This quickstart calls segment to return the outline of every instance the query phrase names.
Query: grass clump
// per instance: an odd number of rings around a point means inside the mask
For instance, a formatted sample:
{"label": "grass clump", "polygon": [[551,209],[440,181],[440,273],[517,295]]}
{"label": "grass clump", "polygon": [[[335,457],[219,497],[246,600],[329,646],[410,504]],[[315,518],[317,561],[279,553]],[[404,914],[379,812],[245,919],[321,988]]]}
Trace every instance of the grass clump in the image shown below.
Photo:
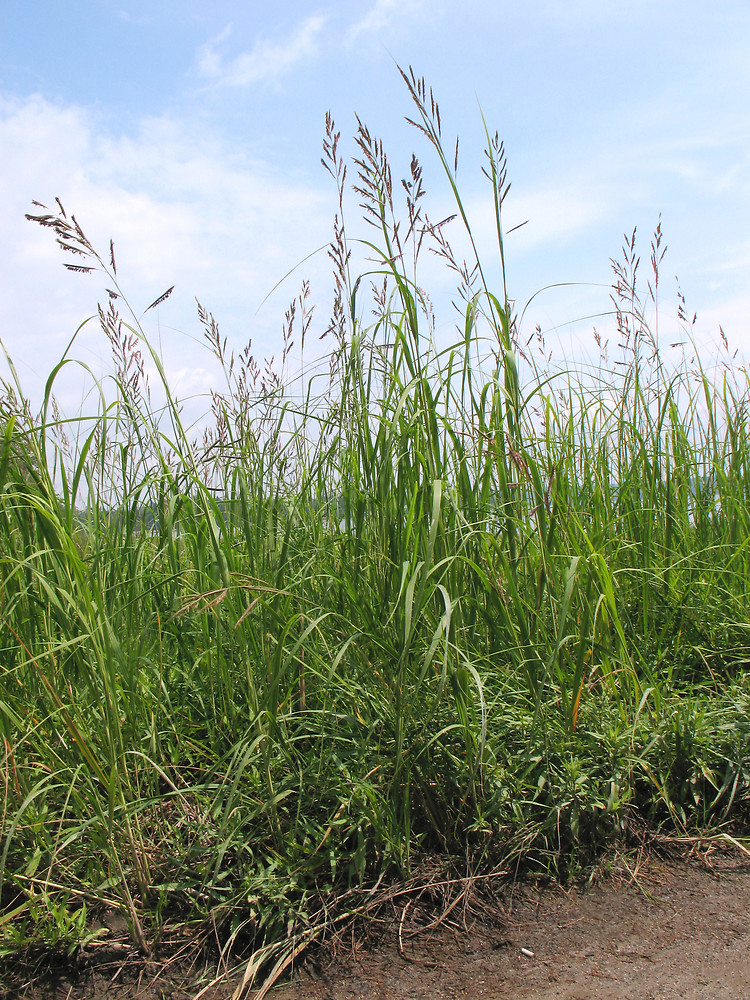
{"label": "grass clump", "polygon": [[[133,942],[148,954],[182,925],[231,949],[255,948],[255,969],[277,957],[276,968],[357,905],[358,894],[387,876],[409,877],[427,855],[450,857],[463,872],[521,857],[564,874],[641,822],[661,831],[716,830],[747,818],[750,761],[748,713],[750,448],[747,441],[748,372],[729,365],[715,380],[695,361],[667,368],[639,297],[634,237],[615,266],[614,317],[621,344],[616,362],[558,372],[538,367],[522,345],[505,283],[502,207],[508,190],[503,146],[487,132],[485,173],[494,198],[500,281],[494,286],[480,260],[456,182],[457,158],[446,154],[438,105],[422,80],[404,72],[416,126],[443,166],[471,255],[464,261],[425,212],[421,165],[413,157],[399,212],[386,151],[359,121],[354,188],[374,236],[362,243],[374,264],[355,278],[346,227],[347,173],[333,119],[327,118],[323,160],[340,195],[331,248],[335,285],[329,365],[303,373],[301,399],[272,368],[229,350],[211,313],[198,309],[207,344],[224,375],[202,440],[191,439],[162,367],[120,290],[113,248],[101,256],[63,207],[34,216],[72,256],[71,270],[103,270],[112,289],[98,319],[112,349],[114,394],[99,383],[99,412],[66,420],[56,410],[53,389],[70,349],[49,376],[40,412],[33,414],[12,371],[3,393],[0,475],[0,717],[4,788],[0,866],[2,953],[10,957],[34,947],[75,950],[102,938],[94,918],[107,908],[123,913]],[[419,261],[430,249],[458,278],[458,341],[444,348],[434,338],[432,306],[419,284]],[[286,316],[283,362],[312,325],[307,285]],[[649,293],[655,304],[662,250],[660,228],[652,246]],[[167,404],[152,404],[145,361],[157,372]]]}

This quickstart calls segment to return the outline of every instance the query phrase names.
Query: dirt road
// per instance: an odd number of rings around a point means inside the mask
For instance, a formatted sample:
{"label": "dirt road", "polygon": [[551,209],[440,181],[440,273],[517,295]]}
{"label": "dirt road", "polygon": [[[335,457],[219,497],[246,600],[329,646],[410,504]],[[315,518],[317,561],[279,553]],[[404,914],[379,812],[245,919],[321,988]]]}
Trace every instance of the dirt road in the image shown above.
{"label": "dirt road", "polygon": [[[586,889],[568,890],[508,884],[503,893],[498,921],[469,919],[457,908],[431,929],[415,908],[394,907],[392,923],[373,950],[342,947],[332,964],[303,964],[291,981],[270,991],[273,1000],[489,1000],[737,1000],[750,1000],[750,858],[746,854],[719,852],[667,862],[651,856],[646,860],[616,861],[610,874]],[[165,968],[115,965],[82,974],[79,978],[31,983],[15,996],[23,1000],[190,1000],[198,991],[176,963]],[[240,981],[236,979],[207,988],[201,1000],[229,1000]]]}
{"label": "dirt road", "polygon": [[750,1000],[750,858],[735,855],[713,859],[710,867],[691,862],[668,865],[652,859],[638,870],[584,891],[522,891],[507,895],[507,922],[501,931],[475,925],[467,932],[444,926],[434,937],[420,935],[403,940],[403,957],[396,944],[345,961],[327,971],[318,982],[302,974],[297,982],[273,993],[277,1000],[405,1000],[410,997],[441,1000],[675,1000]]}

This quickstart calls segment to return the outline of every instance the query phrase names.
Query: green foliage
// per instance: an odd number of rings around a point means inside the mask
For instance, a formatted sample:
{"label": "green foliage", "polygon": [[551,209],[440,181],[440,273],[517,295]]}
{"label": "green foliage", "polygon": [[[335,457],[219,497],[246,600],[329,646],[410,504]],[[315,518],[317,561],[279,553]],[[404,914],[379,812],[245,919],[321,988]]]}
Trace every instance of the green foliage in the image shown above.
{"label": "green foliage", "polygon": [[[227,385],[212,395],[212,422],[201,441],[190,440],[161,366],[119,289],[113,250],[102,258],[64,210],[35,216],[83,266],[106,272],[112,293],[98,320],[112,348],[114,399],[99,385],[100,411],[65,420],[56,411],[52,390],[71,348],[49,376],[42,408],[33,419],[18,382],[4,386],[0,464],[0,709],[4,791],[0,855],[3,951],[35,944],[71,951],[91,934],[90,914],[117,906],[143,948],[165,920],[211,920],[228,948],[311,934],[336,912],[325,900],[388,872],[406,874],[425,851],[489,859],[518,854],[564,872],[626,830],[634,814],[667,829],[701,828],[747,815],[750,766],[748,598],[750,466],[747,372],[728,368],[717,383],[695,365],[667,371],[638,295],[634,238],[615,267],[614,304],[623,357],[596,370],[540,371],[523,352],[505,283],[502,208],[508,189],[502,143],[487,134],[488,169],[499,239],[500,290],[493,289],[477,256],[464,263],[423,209],[422,167],[413,159],[400,215],[385,151],[362,123],[358,127],[355,190],[378,237],[363,242],[374,269],[352,280],[344,217],[347,170],[330,117],[323,152],[341,201],[331,251],[335,288],[328,372],[307,375],[301,403],[273,370],[229,351],[212,316],[201,308],[199,318]],[[457,343],[443,348],[434,339],[430,304],[417,281],[421,256],[429,247],[458,278],[462,320]],[[475,239],[456,184],[457,163],[445,155],[438,107],[421,80],[403,74],[416,111],[413,123],[439,156],[472,252]],[[311,321],[306,286],[286,318],[284,362],[296,328],[303,344]],[[161,379],[167,407],[151,405],[143,351]],[[653,289],[662,255],[658,229],[652,249]]]}

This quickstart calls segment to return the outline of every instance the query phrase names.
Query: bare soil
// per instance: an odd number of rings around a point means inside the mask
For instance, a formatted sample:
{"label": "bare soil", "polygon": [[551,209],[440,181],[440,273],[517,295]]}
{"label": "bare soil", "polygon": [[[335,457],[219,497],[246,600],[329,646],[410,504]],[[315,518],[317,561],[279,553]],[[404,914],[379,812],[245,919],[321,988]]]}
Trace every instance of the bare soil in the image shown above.
{"label": "bare soil", "polygon": [[[412,997],[439,1000],[673,1000],[750,1000],[750,855],[714,851],[706,855],[697,851],[676,861],[659,858],[617,859],[594,884],[565,891],[555,885],[505,884],[498,912],[479,919],[460,907],[429,921],[416,904],[394,904],[392,919],[375,948],[358,946],[356,940],[339,940],[335,953],[318,954],[296,969],[292,979],[268,993],[275,1000],[405,1000]],[[112,961],[85,970],[77,979],[63,978],[19,986],[16,997],[30,1000],[189,1000],[202,990],[177,962],[164,967]],[[227,1000],[242,980],[236,976],[203,990],[201,1000]]]}

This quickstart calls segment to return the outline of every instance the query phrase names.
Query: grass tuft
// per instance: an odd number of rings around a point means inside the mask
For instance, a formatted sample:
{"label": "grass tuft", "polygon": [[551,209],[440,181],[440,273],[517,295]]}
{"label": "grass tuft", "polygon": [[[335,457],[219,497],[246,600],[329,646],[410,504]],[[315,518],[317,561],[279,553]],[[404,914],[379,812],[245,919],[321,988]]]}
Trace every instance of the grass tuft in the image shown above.
{"label": "grass tuft", "polygon": [[[0,398],[0,724],[3,796],[0,851],[1,956],[94,949],[108,933],[97,918],[119,910],[132,946],[153,954],[182,926],[200,942],[219,940],[224,956],[252,951],[246,986],[263,969],[275,976],[305,947],[372,903],[377,887],[415,878],[428,857],[441,857],[457,879],[524,861],[566,876],[610,843],[647,827],[665,833],[743,829],[750,799],[750,619],[750,459],[748,371],[729,359],[716,378],[695,358],[671,367],[662,357],[656,320],[663,233],[655,231],[644,300],[634,233],[613,265],[613,352],[601,341],[599,366],[554,370],[538,330],[542,364],[522,342],[506,286],[502,212],[509,188],[503,144],[486,130],[485,176],[491,188],[498,242],[500,288],[492,287],[455,180],[458,155],[446,152],[439,109],[430,89],[410,71],[402,73],[413,107],[411,121],[446,174],[455,202],[452,218],[435,223],[427,215],[422,167],[415,157],[399,187],[382,143],[358,120],[353,161],[347,170],[333,118],[326,118],[323,161],[340,199],[330,251],[335,293],[325,366],[303,367],[301,396],[289,390],[293,343],[303,355],[313,319],[307,284],[286,314],[281,370],[231,351],[213,316],[199,304],[199,320],[222,377],[202,439],[190,438],[166,374],[120,286],[112,243],[101,256],[62,205],[28,217],[52,231],[74,270],[103,272],[111,291],[97,316],[112,353],[112,375],[98,386],[99,412],[66,418],[57,411],[53,389],[75,341],[49,375],[41,408],[33,413],[12,366]],[[455,344],[435,340],[433,307],[419,280],[422,257],[429,251],[456,277],[460,320]],[[351,171],[367,238],[350,243],[345,222]],[[147,359],[166,393],[166,407],[152,404]],[[353,275],[352,247],[362,247],[373,263],[367,273]],[[447,237],[461,226],[471,257],[460,260]]]}

